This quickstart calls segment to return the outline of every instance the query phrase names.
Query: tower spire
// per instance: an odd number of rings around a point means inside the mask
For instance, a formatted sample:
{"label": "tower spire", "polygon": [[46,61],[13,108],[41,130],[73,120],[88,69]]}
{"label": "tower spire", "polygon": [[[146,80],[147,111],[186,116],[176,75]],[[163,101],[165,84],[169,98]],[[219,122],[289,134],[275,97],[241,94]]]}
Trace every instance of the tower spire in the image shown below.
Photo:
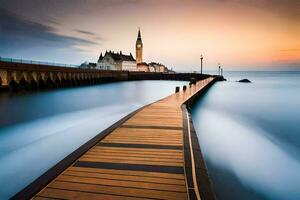
{"label": "tower spire", "polygon": [[138,38],[136,39],[141,40],[142,39],[141,36],[140,28],[139,26],[138,34]]}

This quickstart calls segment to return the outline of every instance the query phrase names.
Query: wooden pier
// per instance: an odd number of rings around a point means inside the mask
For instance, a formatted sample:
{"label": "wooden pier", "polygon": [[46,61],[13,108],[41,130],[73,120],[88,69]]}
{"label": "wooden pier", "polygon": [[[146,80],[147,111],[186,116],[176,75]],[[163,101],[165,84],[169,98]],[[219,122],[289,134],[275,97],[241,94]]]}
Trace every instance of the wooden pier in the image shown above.
{"label": "wooden pier", "polygon": [[59,164],[35,182],[16,195],[12,199],[22,199],[31,198],[30,192],[38,190],[33,198],[37,200],[56,199],[103,199],[107,200],[126,199],[215,199],[206,169],[192,123],[186,108],[185,103],[214,83],[215,79],[211,77],[192,85],[181,91],[140,109],[115,125],[99,138],[95,139],[86,146],[67,159],[70,164],[66,167],[66,162]]}

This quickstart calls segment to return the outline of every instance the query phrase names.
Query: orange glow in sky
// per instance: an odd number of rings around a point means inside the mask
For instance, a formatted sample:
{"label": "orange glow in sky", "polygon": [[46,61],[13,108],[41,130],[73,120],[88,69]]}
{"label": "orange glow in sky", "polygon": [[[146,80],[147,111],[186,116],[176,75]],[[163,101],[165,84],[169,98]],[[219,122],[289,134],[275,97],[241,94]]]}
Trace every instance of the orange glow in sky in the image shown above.
{"label": "orange glow in sky", "polygon": [[[127,53],[135,51],[135,43],[138,27],[141,27],[144,50],[144,60],[148,62],[155,61],[163,63],[178,70],[189,71],[199,69],[200,55],[204,54],[204,63],[207,68],[215,69],[220,62],[225,68],[234,69],[277,69],[300,68],[300,0],[253,0],[249,1],[239,0],[183,0],[129,0],[125,1],[117,0],[107,1],[95,0],[85,1],[75,0],[72,5],[66,4],[63,10],[53,10],[52,17],[60,22],[51,25],[57,34],[77,37],[98,42],[96,44],[86,45],[79,44],[75,46],[81,51],[78,62],[86,60],[95,62],[101,51],[109,50],[120,51]],[[41,12],[31,10],[31,15],[42,16]],[[93,34],[86,34],[73,30],[84,30]],[[27,12],[22,14],[31,17]],[[63,7],[62,4],[56,7]]]}

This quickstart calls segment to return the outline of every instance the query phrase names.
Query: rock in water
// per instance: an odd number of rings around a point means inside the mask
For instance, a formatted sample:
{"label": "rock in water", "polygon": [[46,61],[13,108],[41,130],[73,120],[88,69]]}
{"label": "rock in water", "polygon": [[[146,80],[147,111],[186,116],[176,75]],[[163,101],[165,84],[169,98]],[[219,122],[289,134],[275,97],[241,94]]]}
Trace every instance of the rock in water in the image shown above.
{"label": "rock in water", "polygon": [[251,83],[252,82],[248,79],[242,79],[237,82],[247,83]]}

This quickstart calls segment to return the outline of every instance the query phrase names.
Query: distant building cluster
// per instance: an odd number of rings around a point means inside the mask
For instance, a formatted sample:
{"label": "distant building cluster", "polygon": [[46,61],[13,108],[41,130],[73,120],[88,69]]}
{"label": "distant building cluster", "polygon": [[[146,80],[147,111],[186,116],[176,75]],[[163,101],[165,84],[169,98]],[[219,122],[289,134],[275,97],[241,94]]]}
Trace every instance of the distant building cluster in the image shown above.
{"label": "distant building cluster", "polygon": [[151,72],[155,72],[174,73],[174,71],[170,70],[165,66],[162,64],[154,62],[147,63],[143,62],[143,46],[140,29],[138,32],[138,36],[136,42],[136,58],[135,60],[131,53],[128,55],[122,53],[122,51],[118,52],[110,51],[106,51],[103,55],[101,52],[98,60],[97,63],[88,63],[86,62],[80,65],[80,68],[100,69],[103,70],[119,70],[134,71]]}

